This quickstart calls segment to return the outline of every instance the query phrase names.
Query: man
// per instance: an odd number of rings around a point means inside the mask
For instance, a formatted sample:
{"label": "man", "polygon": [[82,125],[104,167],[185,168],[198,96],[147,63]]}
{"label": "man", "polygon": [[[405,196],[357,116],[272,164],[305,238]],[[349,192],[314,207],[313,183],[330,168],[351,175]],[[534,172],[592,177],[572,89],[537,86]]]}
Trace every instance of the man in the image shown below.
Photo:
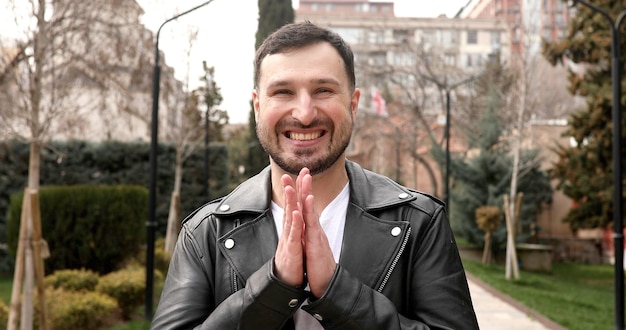
{"label": "man", "polygon": [[450,329],[474,329],[478,327],[461,261],[442,203],[429,196],[405,188],[384,177],[365,170],[345,158],[361,92],[355,86],[353,54],[345,42],[336,34],[308,22],[286,25],[268,37],[256,53],[253,100],[259,140],[270,157],[270,165],[258,175],[243,183],[231,193],[198,209],[184,221],[152,325],[153,329]]}

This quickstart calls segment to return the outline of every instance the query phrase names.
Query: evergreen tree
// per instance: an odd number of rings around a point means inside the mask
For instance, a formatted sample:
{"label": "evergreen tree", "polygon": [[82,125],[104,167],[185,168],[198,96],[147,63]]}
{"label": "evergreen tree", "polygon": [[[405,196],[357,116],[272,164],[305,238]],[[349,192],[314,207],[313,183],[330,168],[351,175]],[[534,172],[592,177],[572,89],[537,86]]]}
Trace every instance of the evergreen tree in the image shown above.
{"label": "evergreen tree", "polygon": [[258,26],[256,36],[255,49],[258,49],[266,37],[279,28],[286,24],[294,22],[295,14],[292,5],[292,0],[258,0],[259,15]]}
{"label": "evergreen tree", "polygon": [[211,142],[221,142],[224,140],[223,133],[224,126],[228,124],[229,118],[226,110],[221,110],[217,108],[223,100],[223,96],[221,94],[221,89],[215,81],[215,71],[214,67],[208,67],[205,61],[203,61],[203,66],[204,74],[199,80],[205,84],[196,89],[195,93],[201,96],[203,100],[203,104],[209,115],[204,119],[209,121],[204,124],[208,126],[208,140]]}
{"label": "evergreen tree", "polygon": [[[568,222],[572,229],[603,227],[613,220],[612,183],[613,172],[612,159],[612,92],[611,67],[616,64],[611,63],[611,33],[608,20],[599,14],[579,4],[576,15],[570,21],[569,34],[562,40],[544,44],[544,55],[552,64],[572,62],[586,68],[584,74],[573,70],[568,73],[570,84],[569,89],[572,94],[587,97],[587,108],[572,115],[569,121],[569,128],[564,132],[564,136],[571,136],[576,142],[576,146],[554,146],[559,158],[551,170],[552,176],[558,180],[558,188],[574,201],[574,206],[562,221]],[[607,11],[614,18],[626,8],[626,1],[591,0],[591,2]],[[626,153],[626,148],[622,142],[621,157]],[[619,46],[624,49],[624,37]],[[624,67],[620,66],[622,76],[624,78]],[[624,63],[624,51],[620,61]],[[620,103],[624,106],[624,94]],[[624,27],[619,31],[624,36]],[[624,135],[620,138],[624,141]]]}
{"label": "evergreen tree", "polygon": [[[450,214],[451,224],[457,234],[475,244],[483,244],[484,232],[477,227],[475,216],[476,209],[482,206],[496,206],[502,208],[504,195],[508,195],[510,187],[512,158],[508,144],[502,139],[503,121],[499,114],[501,110],[501,100],[497,91],[492,87],[489,92],[485,111],[481,114],[478,126],[480,134],[469,135],[470,143],[478,149],[478,154],[466,160],[459,157],[453,157],[451,164],[451,176],[453,180],[450,199]],[[540,169],[540,161],[537,150],[529,150],[522,153],[521,163],[525,170],[525,174],[519,178],[518,191],[524,194],[520,215],[521,229],[517,239],[523,241],[528,238],[529,228],[532,223],[536,222],[536,216],[542,202],[550,202],[552,191],[547,173]],[[494,247],[503,246],[506,240],[506,229],[503,222],[498,229],[493,232],[492,240]]]}
{"label": "evergreen tree", "polygon": [[[259,14],[258,26],[256,34],[255,50],[259,47],[265,38],[270,34],[285,24],[290,23],[294,21],[294,12],[291,0],[258,0]],[[256,125],[253,107],[251,103],[251,108],[249,116],[249,131],[250,129],[248,148],[248,161],[245,170],[246,177],[253,176],[269,164],[269,158],[261,146],[256,133]]]}

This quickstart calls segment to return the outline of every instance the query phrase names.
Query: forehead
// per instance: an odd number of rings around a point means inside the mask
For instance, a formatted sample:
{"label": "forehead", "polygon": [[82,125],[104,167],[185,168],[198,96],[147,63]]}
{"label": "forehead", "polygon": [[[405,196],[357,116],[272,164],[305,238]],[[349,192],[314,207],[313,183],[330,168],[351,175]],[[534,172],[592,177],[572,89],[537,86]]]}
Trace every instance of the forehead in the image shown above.
{"label": "forehead", "polygon": [[274,80],[279,80],[319,76],[320,78],[326,76],[331,77],[342,82],[347,81],[344,62],[339,53],[332,45],[327,42],[319,42],[305,46],[291,49],[284,52],[267,55],[262,61],[260,67],[260,84],[268,83]]}

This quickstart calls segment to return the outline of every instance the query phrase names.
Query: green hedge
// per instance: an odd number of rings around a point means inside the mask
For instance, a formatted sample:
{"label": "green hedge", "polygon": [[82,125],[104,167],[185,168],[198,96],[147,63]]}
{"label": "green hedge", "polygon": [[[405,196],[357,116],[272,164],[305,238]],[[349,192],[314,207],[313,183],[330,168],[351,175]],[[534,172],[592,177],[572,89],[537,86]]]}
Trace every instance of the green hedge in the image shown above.
{"label": "green hedge", "polygon": [[[147,216],[147,204],[148,192],[144,187],[132,186],[68,186],[66,187],[44,187],[39,190],[40,207],[42,216],[42,233],[49,246],[51,254],[45,261],[46,271],[51,272],[61,269],[73,269],[86,268],[104,274],[118,269],[127,258],[137,254],[145,240],[145,223]],[[18,240],[23,192],[12,195],[9,213],[8,234],[8,244],[12,252],[16,251]]]}
{"label": "green hedge", "polygon": [[[149,189],[149,143],[139,142],[128,143],[114,142],[90,143],[82,141],[52,142],[49,148],[42,150],[41,169],[41,186],[96,185],[138,185]],[[222,143],[211,143],[209,147],[209,197],[203,196],[204,160],[204,149],[197,149],[184,163],[181,193],[181,211],[183,216],[210,200],[225,195],[229,189],[229,154],[227,146]],[[8,241],[6,233],[7,217],[11,194],[23,191],[27,184],[29,153],[29,145],[18,142],[0,142],[0,243]],[[172,145],[160,144],[158,148],[156,223],[157,237],[164,236],[167,225],[167,218],[171,193],[173,189],[175,164],[175,149]],[[13,259],[3,256],[4,252],[0,250],[0,273],[12,274],[12,265]]]}

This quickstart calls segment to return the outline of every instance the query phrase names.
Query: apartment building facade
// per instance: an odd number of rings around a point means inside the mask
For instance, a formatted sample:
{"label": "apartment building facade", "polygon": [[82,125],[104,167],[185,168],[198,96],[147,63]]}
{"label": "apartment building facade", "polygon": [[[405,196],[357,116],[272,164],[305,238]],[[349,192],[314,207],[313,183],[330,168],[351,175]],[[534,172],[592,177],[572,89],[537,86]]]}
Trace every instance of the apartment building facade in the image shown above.
{"label": "apartment building facade", "polygon": [[[44,73],[42,76],[41,115],[48,130],[43,139],[68,140],[74,139],[94,141],[149,141],[151,128],[153,66],[154,62],[154,34],[139,21],[144,12],[135,0],[106,0],[95,4],[58,1],[51,10],[50,23],[45,31],[33,31],[34,35],[44,33],[50,38],[46,48]],[[182,84],[174,78],[174,70],[166,64],[165,58],[161,53],[161,87],[159,119],[159,131],[162,138],[176,121],[176,111],[182,104],[184,96]],[[0,63],[0,71],[11,70],[10,78],[3,81],[5,90],[23,91],[13,95],[23,98],[22,107],[30,102],[27,95],[29,69],[25,63],[10,66],[15,50],[29,52],[29,45],[18,40],[11,42],[4,37],[0,52],[5,54]],[[15,135],[29,136],[29,129],[20,116],[13,116],[14,123],[4,123],[11,125]],[[17,108],[10,102],[17,102],[18,97],[0,99],[5,105],[4,109]]]}
{"label": "apartment building facade", "polygon": [[508,21],[510,28],[511,49],[513,56],[519,56],[528,51],[538,51],[541,40],[552,41],[560,39],[567,35],[568,23],[576,10],[560,0],[472,0],[460,13],[460,17],[473,19],[478,18],[498,18]]}

